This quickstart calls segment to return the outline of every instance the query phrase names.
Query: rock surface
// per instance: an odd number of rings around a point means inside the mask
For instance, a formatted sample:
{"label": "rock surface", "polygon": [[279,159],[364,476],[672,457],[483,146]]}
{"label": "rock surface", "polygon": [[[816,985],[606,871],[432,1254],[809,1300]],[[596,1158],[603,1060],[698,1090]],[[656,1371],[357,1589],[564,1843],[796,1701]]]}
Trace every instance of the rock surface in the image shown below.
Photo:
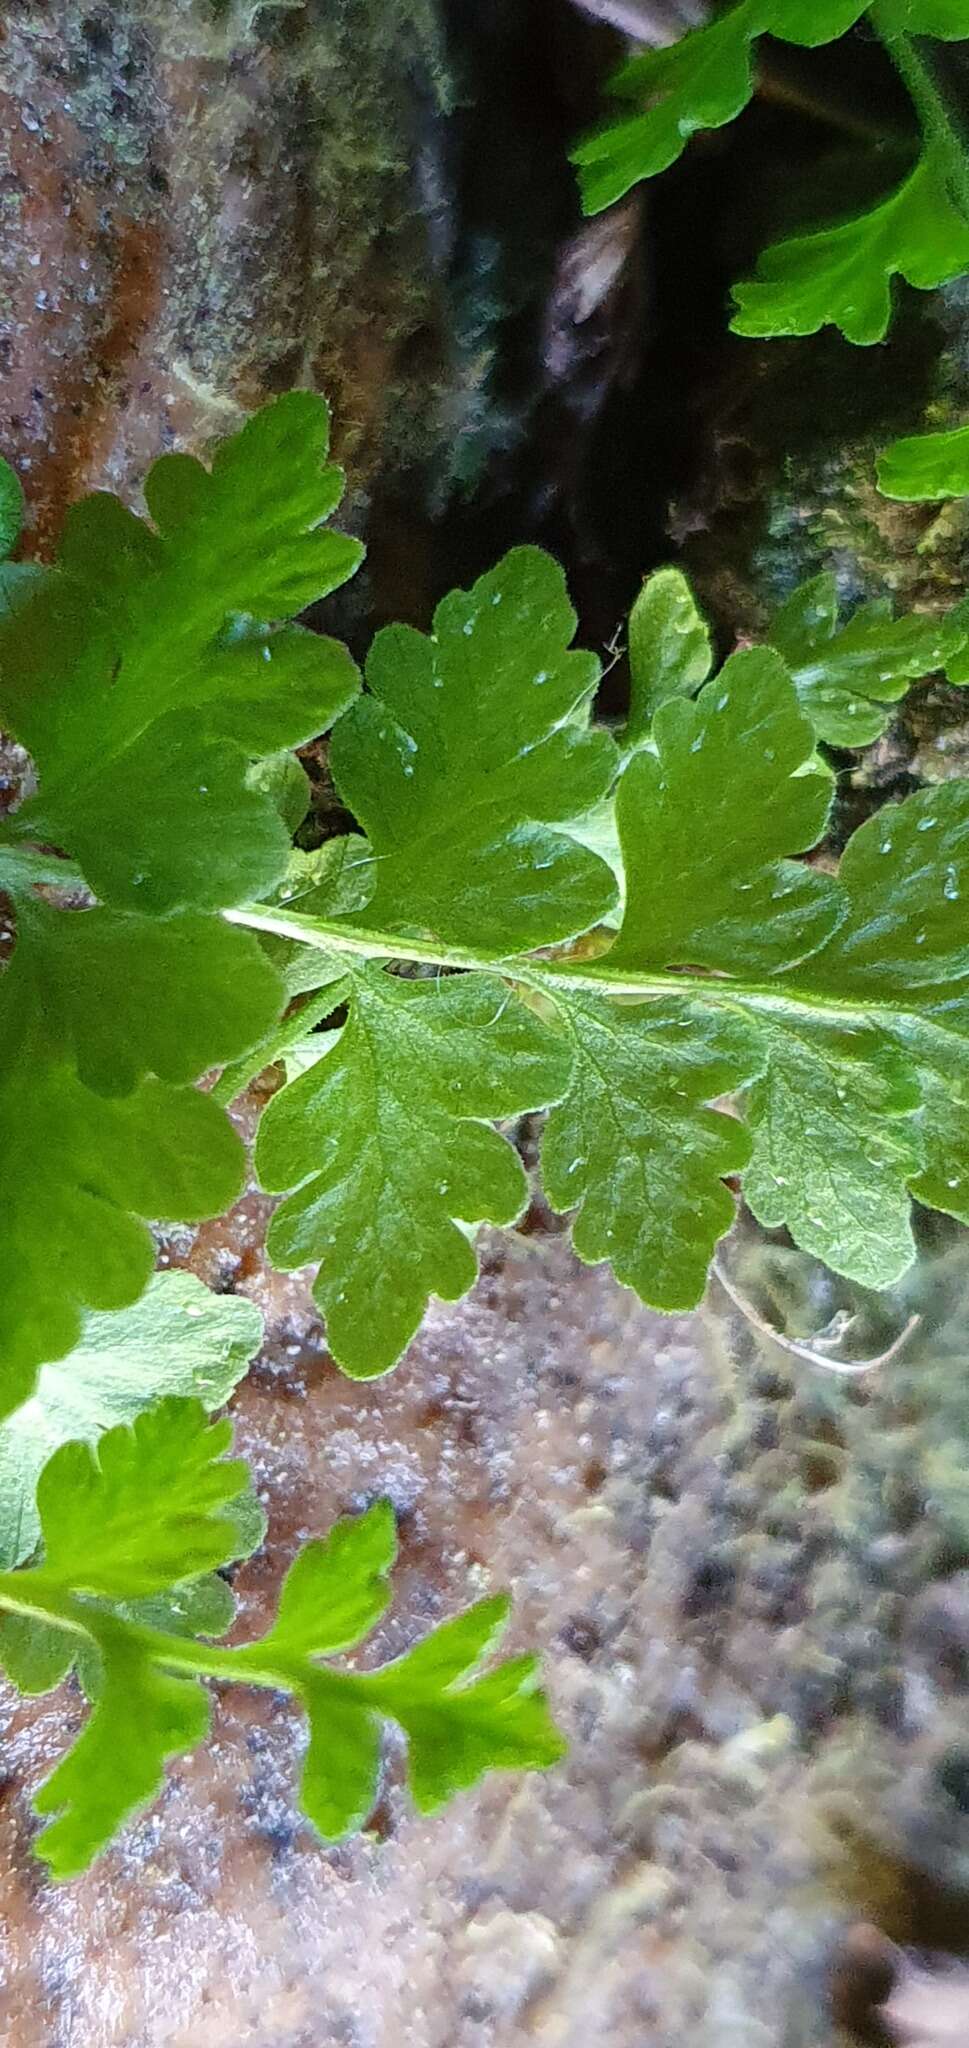
{"label": "rock surface", "polygon": [[[269,1341],[235,1409],[271,1520],[266,1549],[237,1575],[243,1629],[263,1626],[284,1565],[299,1541],[385,1492],[401,1516],[402,1558],[382,1655],[485,1589],[514,1586],[516,1638],[543,1646],[553,1702],[572,1743],[568,1763],[543,1778],[493,1782],[430,1822],[408,1812],[395,1752],[370,1833],[338,1850],[321,1849],[295,1811],[292,1784],[301,1735],[287,1707],[238,1694],[221,1703],[214,1746],[174,1771],[165,1797],[84,1880],[58,1890],[30,1864],[27,1796],[81,1711],[73,1696],[4,1707],[3,2016],[18,2043],[163,2048],[221,2041],[261,2048],[393,2048],[579,2048],[591,2037],[617,2048],[685,2041],[699,2048],[834,2048],[834,1989],[855,1976],[849,1931],[862,1920],[911,1950],[957,1943],[969,1892],[964,1702],[969,1656],[969,1504],[964,1477],[969,1411],[959,1371],[965,1262],[961,1246],[938,1260],[913,1349],[871,1382],[849,1383],[793,1362],[717,1312],[668,1322],[646,1312],[602,1272],[577,1269],[561,1235],[489,1239],[477,1294],[458,1310],[437,1310],[396,1376],[362,1391],[343,1382],[326,1362],[318,1324],[300,1281],[266,1273],[255,1254],[263,1201],[252,1196],[191,1250],[194,1269],[255,1297],[267,1312]],[[781,1254],[780,1283],[794,1293],[805,1277]]]}
{"label": "rock surface", "polygon": [[[49,544],[71,499],[89,487],[128,487],[167,446],[205,444],[272,392],[307,382],[328,390],[362,505],[378,461],[387,465],[395,439],[420,430],[402,414],[401,358],[433,316],[432,269],[424,225],[412,203],[412,169],[422,131],[445,91],[434,0],[340,0],[336,5],[253,5],[234,0],[162,0],[108,7],[91,0],[13,0],[0,27],[0,282],[3,316],[0,442],[15,453],[29,495],[35,545]],[[406,399],[418,411],[427,393],[412,377]]]}

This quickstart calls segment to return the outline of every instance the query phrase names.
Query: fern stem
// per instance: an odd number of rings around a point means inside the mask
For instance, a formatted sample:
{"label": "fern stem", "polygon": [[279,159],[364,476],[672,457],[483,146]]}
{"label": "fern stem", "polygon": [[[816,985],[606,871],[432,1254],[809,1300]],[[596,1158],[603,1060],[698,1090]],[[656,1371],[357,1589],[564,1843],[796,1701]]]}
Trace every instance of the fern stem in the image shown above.
{"label": "fern stem", "polygon": [[485,972],[553,996],[558,989],[591,995],[645,999],[692,995],[791,1018],[819,1015],[850,1028],[864,1028],[877,1014],[878,1004],[838,1000],[786,989],[782,985],[714,977],[698,970],[637,972],[624,967],[610,968],[608,955],[592,961],[497,954],[339,923],[329,923],[290,911],[274,911],[255,904],[222,913],[228,921],[348,957],[391,962],[409,962],[457,971]]}
{"label": "fern stem", "polygon": [[228,922],[296,941],[321,950],[370,959],[404,961],[448,968],[496,972],[503,972],[500,959],[475,949],[443,946],[439,943],[353,926],[343,921],[331,924],[294,911],[269,909],[257,903],[226,911],[222,914]]}
{"label": "fern stem", "polygon": [[261,1073],[304,1039],[337,1007],[339,999],[331,984],[322,995],[312,995],[298,1010],[288,1011],[278,1029],[272,1036],[255,1045],[249,1052],[226,1067],[210,1091],[211,1098],[223,1107],[228,1107]]}
{"label": "fern stem", "polygon": [[951,117],[944,97],[916,38],[907,33],[894,30],[884,18],[882,8],[877,4],[871,8],[871,21],[913,101],[925,139],[940,164],[951,198],[964,218],[969,223],[969,156]]}
{"label": "fern stem", "polygon": [[850,1377],[866,1374],[884,1366],[896,1358],[921,1322],[920,1314],[913,1314],[889,1345],[878,1354],[864,1359],[836,1358],[820,1350],[810,1343],[791,1338],[771,1325],[758,1311],[729,1275],[720,1258],[716,1254],[711,1262],[711,1271],[732,1303],[751,1326],[784,1351],[810,1364],[835,1374]]}
{"label": "fern stem", "polygon": [[[125,1619],[125,1640],[137,1643],[155,1664],[171,1671],[221,1681],[300,1692],[307,1676],[306,1659],[273,1650],[260,1642],[229,1647],[194,1638],[184,1637]],[[48,1582],[43,1567],[0,1572],[0,1609],[27,1619],[51,1625],[87,1641],[99,1640],[99,1623],[108,1631],[115,1625],[113,1617],[95,1604]],[[334,1671],[314,1662],[311,1672],[315,1688],[330,1681],[343,1701],[352,1696],[370,1702],[372,1674]]]}

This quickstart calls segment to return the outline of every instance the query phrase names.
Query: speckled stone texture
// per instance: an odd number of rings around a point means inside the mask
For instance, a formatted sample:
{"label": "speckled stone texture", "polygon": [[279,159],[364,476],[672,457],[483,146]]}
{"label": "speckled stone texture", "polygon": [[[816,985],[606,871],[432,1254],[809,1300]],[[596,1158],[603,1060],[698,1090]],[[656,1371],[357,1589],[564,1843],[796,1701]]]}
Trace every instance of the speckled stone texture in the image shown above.
{"label": "speckled stone texture", "polygon": [[66,504],[85,487],[128,487],[161,448],[197,444],[225,431],[267,394],[306,382],[328,390],[361,504],[377,458],[386,463],[394,435],[417,434],[426,392],[413,376],[403,397],[402,360],[419,335],[433,346],[434,306],[427,236],[413,201],[413,165],[444,90],[433,0],[323,0],[259,6],[245,0],[139,0],[111,7],[94,0],[10,0],[0,27],[0,444],[15,449],[40,546],[58,529]]}
{"label": "speckled stone texture", "polygon": [[[756,1475],[745,1508],[723,1447],[730,1379],[697,1322],[660,1323],[600,1275],[575,1272],[561,1239],[500,1250],[471,1304],[436,1315],[395,1379],[367,1390],[346,1386],[321,1361],[319,1331],[297,1283],[253,1275],[241,1284],[270,1305],[275,1334],[237,1409],[273,1524],[269,1549],[239,1577],[247,1625],[263,1622],[285,1556],[336,1513],[388,1491],[403,1519],[404,1561],[384,1649],[399,1648],[425,1623],[487,1587],[515,1585],[517,1635],[546,1646],[555,1703],[574,1741],[570,1764],[545,1779],[496,1783],[431,1823],[408,1815],[393,1766],[373,1835],[336,1852],[318,1849],[293,1809],[294,1727],[287,1709],[260,1698],[227,1701],[212,1751],[176,1771],[164,1803],[86,1880],[56,1891],[29,1869],[24,1793],[78,1714],[75,1701],[15,1707],[4,1736],[11,1788],[3,1827],[7,2014],[27,2014],[30,2044],[306,2043],[471,2048],[531,2041],[573,2048],[584,2042],[780,2042],[778,2008],[792,2016],[808,1999],[818,2040],[825,1911],[809,1891],[813,1854],[791,1807],[806,1795],[795,1676],[774,1657],[777,1603],[797,1601],[797,1540],[758,1533],[750,1572],[737,1576],[737,1548],[759,1516]],[[775,1395],[751,1415],[754,1436],[780,1413]]]}
{"label": "speckled stone texture", "polygon": [[966,1260],[960,1245],[923,1270],[924,1327],[907,1358],[857,1386],[795,1364],[721,1313],[665,1321],[644,1311],[603,1272],[577,1269],[561,1235],[488,1240],[477,1294],[457,1310],[437,1309],[396,1377],[363,1390],[343,1382],[326,1362],[319,1327],[300,1280],[267,1274],[257,1256],[262,1200],[251,1197],[189,1252],[196,1271],[252,1295],[267,1313],[268,1343],[237,1404],[240,1435],[271,1517],[267,1548],[238,1574],[242,1628],[259,1629],[293,1548],[340,1513],[389,1492],[401,1518],[403,1555],[383,1655],[484,1589],[514,1586],[516,1639],[542,1644],[554,1705],[572,1741],[569,1763],[543,1778],[495,1781],[430,1822],[408,1813],[394,1751],[371,1832],[338,1851],[319,1848],[294,1808],[293,1779],[300,1734],[286,1704],[235,1694],[220,1706],[214,1746],[176,1769],[163,1800],[85,1880],[56,1890],[30,1865],[27,1795],[81,1711],[74,1697],[5,1707],[6,1803],[2,1817],[3,2017],[17,2043],[152,2048],[222,2042],[262,2048],[520,2048],[582,2048],[590,2038],[614,2048],[827,2048],[840,2040],[830,2005],[845,1933],[862,1921],[909,1948],[956,1946],[969,1898],[964,1702],[969,1656],[969,1502],[964,1475],[969,1416],[961,1365]]}

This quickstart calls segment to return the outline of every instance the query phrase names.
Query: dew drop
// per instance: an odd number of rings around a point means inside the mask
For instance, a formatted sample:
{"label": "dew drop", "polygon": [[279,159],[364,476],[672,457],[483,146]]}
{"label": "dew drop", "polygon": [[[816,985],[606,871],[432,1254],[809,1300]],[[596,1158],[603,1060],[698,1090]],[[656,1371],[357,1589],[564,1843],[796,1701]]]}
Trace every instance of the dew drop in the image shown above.
{"label": "dew drop", "polygon": [[938,823],[935,814],[924,818],[919,821],[916,829],[921,833],[933,828]]}
{"label": "dew drop", "polygon": [[703,747],[705,735],[701,732],[692,743],[690,750],[692,754],[698,753]]}
{"label": "dew drop", "polygon": [[958,900],[960,893],[958,878],[954,865],[950,864],[947,868],[945,881],[943,887],[943,896],[950,901]]}
{"label": "dew drop", "polygon": [[716,705],[717,711],[722,711],[728,706],[729,700],[729,692],[724,692],[718,699]]}
{"label": "dew drop", "polygon": [[497,606],[501,604],[503,594],[500,592],[495,592],[492,596],[491,600],[492,606]]}
{"label": "dew drop", "polygon": [[947,1179],[946,1185],[951,1191],[959,1186],[959,1180],[958,1175]]}
{"label": "dew drop", "polygon": [[541,685],[546,683],[549,679],[549,671],[542,669],[537,672],[533,678],[535,685]]}
{"label": "dew drop", "polygon": [[883,854],[889,854],[893,848],[893,841],[890,839],[886,839],[880,843],[879,851]]}
{"label": "dew drop", "polygon": [[915,934],[914,943],[918,946],[924,945],[926,938],[926,933],[924,929],[923,930]]}

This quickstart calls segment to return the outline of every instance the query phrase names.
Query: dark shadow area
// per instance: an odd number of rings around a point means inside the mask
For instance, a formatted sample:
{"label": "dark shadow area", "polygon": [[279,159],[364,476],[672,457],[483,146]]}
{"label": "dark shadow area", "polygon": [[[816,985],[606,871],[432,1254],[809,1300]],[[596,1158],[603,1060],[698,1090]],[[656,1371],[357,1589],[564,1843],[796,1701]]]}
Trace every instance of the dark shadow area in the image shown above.
{"label": "dark shadow area", "polygon": [[[447,18],[458,100],[446,125],[446,184],[454,196],[454,218],[439,253],[455,354],[447,383],[460,394],[442,461],[379,488],[373,518],[372,563],[406,530],[423,533],[428,574],[415,584],[414,622],[426,623],[427,597],[472,580],[507,547],[529,539],[549,548],[565,565],[587,643],[609,647],[645,572],[682,552],[703,583],[709,559],[747,562],[762,538],[768,494],[786,459],[890,426],[903,404],[911,416],[938,354],[935,335],[903,295],[891,342],[877,351],[853,349],[833,332],[794,342],[744,342],[728,333],[730,283],[751,272],[766,241],[841,216],[890,186],[913,146],[911,109],[883,49],[863,33],[820,52],[765,45],[759,97],[738,122],[694,140],[677,165],[595,220],[583,220],[569,149],[608,112],[604,83],[622,51],[622,40],[559,0],[488,0],[472,9],[453,0]],[[621,709],[624,686],[621,666],[606,691],[606,710]],[[715,622],[729,635],[736,621],[712,593]]]}

